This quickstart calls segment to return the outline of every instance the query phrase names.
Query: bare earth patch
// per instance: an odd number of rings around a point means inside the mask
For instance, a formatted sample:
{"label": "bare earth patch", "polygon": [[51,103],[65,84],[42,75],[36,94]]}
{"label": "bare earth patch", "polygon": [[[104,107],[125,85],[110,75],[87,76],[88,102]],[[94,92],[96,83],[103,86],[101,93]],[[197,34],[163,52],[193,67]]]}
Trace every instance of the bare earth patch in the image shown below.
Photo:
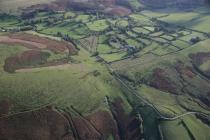
{"label": "bare earth patch", "polygon": [[19,44],[24,46],[30,49],[42,49],[46,48],[46,45],[40,43],[28,41],[19,39],[13,39],[7,36],[0,36],[0,43],[9,44],[16,45],[14,44]]}
{"label": "bare earth patch", "polygon": [[65,41],[60,41],[49,39],[50,38],[41,37],[34,35],[23,33],[14,33],[16,34],[11,34],[8,36],[0,36],[0,43],[2,43],[14,45],[19,44],[24,46],[30,49],[46,49],[52,51],[56,53],[60,53],[65,51],[69,51],[69,55],[70,53],[72,55],[77,53],[77,51],[73,44],[70,43]]}
{"label": "bare earth patch", "polygon": [[77,52],[76,48],[73,46],[74,45],[65,41],[60,41],[49,39],[50,38],[41,37],[34,35],[23,33],[17,33],[15,34],[11,34],[9,37],[12,39],[16,39],[32,42],[34,42],[46,45],[46,47],[47,49],[57,53],[66,51],[67,50],[68,50],[70,54],[76,54]]}

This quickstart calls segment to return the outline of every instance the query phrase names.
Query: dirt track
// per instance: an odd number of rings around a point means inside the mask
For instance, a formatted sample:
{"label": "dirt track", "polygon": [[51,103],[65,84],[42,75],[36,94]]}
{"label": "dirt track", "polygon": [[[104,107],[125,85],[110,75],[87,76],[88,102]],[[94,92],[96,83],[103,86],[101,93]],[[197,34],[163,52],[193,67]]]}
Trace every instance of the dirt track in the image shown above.
{"label": "dirt track", "polygon": [[28,73],[35,72],[36,72],[44,70],[60,70],[69,69],[67,68],[75,69],[80,72],[85,72],[86,70],[86,66],[83,64],[62,64],[60,65],[52,66],[37,68],[25,68],[16,70],[15,72],[20,73],[25,73],[30,72]]}

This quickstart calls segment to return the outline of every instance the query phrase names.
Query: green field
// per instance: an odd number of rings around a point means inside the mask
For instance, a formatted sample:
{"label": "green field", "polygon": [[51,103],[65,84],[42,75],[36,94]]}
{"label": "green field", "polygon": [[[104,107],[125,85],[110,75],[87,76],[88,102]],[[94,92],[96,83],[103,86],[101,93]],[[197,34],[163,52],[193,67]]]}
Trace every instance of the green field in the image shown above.
{"label": "green field", "polygon": [[[4,59],[9,56],[22,52],[24,48],[20,46],[10,46],[1,44],[0,48],[1,50],[1,74],[0,81],[1,85],[0,90],[0,94],[1,98],[9,98],[13,101],[15,105],[14,112],[28,110],[49,104],[55,105],[61,108],[69,107],[69,106],[73,105],[80,111],[86,113],[90,112],[94,110],[103,106],[103,100],[105,96],[116,97],[121,96],[121,90],[117,86],[116,82],[113,81],[109,73],[107,72],[105,67],[95,63],[93,58],[89,58],[88,54],[83,50],[80,51],[79,55],[73,58],[79,61],[83,62],[79,64],[69,64],[61,66],[56,67],[42,68],[38,68],[26,70],[15,74],[9,74],[3,71],[2,67],[4,63]],[[92,74],[92,72],[97,70],[101,74],[97,77]],[[93,86],[90,86],[90,81]]]}
{"label": "green field", "polygon": [[208,25],[210,18],[207,13],[208,13],[208,7],[204,7],[202,8],[198,8],[188,12],[180,11],[170,11],[165,10],[153,11],[143,11],[143,14],[149,17],[153,17],[158,19],[159,20],[170,23],[178,25],[182,25],[188,28],[194,29],[205,32],[210,32]]}
{"label": "green field", "polygon": [[[210,95],[210,79],[203,72],[209,72],[210,68],[210,59],[209,54],[201,55],[201,54],[210,52],[209,26],[210,18],[210,11],[205,7],[192,9],[188,11],[163,9],[159,10],[148,10],[138,11],[145,6],[135,0],[129,1],[134,11],[130,15],[123,17],[112,17],[99,13],[95,14],[70,10],[66,11],[52,13],[48,12],[37,12],[34,18],[33,30],[30,29],[24,32],[44,37],[47,37],[58,41],[65,40],[74,44],[79,51],[78,55],[70,56],[70,61],[64,64],[55,66],[30,68],[17,70],[13,75],[5,72],[3,68],[5,59],[11,56],[24,52],[26,48],[20,45],[12,45],[0,44],[0,98],[10,98],[15,105],[11,113],[22,111],[29,110],[50,104],[62,109],[73,106],[83,114],[88,114],[100,110],[108,109],[106,101],[108,96],[111,100],[119,98],[123,99],[127,113],[131,112],[135,115],[139,113],[142,117],[144,130],[144,138],[150,140],[159,140],[162,134],[164,140],[210,140],[210,129],[209,125],[210,107],[208,103]],[[0,18],[0,35],[5,35],[13,33],[13,29],[17,32],[21,32],[18,28],[31,25],[28,21],[14,16],[7,15],[3,18]],[[43,50],[50,54],[48,61],[63,59],[69,55],[65,52],[56,54],[48,50]],[[196,69],[194,60],[199,62],[198,69]],[[205,119],[200,118],[200,114],[205,114]],[[191,56],[199,54],[196,60]],[[2,4],[9,4],[9,1]]]}
{"label": "green field", "polygon": [[95,20],[97,21],[87,23],[88,28],[93,31],[102,31],[108,28],[108,23],[107,25],[106,20]]}

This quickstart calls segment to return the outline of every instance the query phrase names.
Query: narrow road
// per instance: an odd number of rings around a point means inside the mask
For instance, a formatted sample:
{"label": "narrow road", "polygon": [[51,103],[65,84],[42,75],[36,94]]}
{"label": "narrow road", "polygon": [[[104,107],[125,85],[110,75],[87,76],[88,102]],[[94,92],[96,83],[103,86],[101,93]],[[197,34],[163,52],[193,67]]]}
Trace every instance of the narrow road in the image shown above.
{"label": "narrow road", "polygon": [[207,114],[205,114],[201,112],[186,112],[182,114],[172,117],[168,117],[163,115],[154,105],[147,100],[145,99],[141,96],[140,95],[138,92],[132,89],[121,79],[120,78],[120,77],[112,68],[107,62],[106,65],[108,69],[112,74],[115,79],[123,86],[132,94],[135,96],[148,106],[152,108],[159,116],[159,120],[160,119],[168,121],[172,121],[189,115],[194,115],[199,114],[197,115],[202,115],[203,117],[210,118],[210,116]]}

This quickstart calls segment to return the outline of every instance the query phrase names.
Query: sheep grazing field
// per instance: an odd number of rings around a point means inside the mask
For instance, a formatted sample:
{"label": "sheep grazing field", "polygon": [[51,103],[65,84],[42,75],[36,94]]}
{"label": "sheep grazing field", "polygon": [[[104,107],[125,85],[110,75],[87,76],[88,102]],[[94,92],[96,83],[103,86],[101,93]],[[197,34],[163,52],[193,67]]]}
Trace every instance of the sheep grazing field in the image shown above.
{"label": "sheep grazing field", "polygon": [[[54,1],[40,0],[33,1],[23,0],[0,0],[0,139],[11,140],[21,139],[46,140],[154,140],[210,140],[210,28],[209,24],[210,18],[209,5],[204,5],[199,1],[190,0],[191,4],[186,4],[189,0],[180,1],[175,3],[169,0],[165,1],[129,0],[91,0],[87,1],[65,0]],[[161,1],[162,6],[158,5]]]}

